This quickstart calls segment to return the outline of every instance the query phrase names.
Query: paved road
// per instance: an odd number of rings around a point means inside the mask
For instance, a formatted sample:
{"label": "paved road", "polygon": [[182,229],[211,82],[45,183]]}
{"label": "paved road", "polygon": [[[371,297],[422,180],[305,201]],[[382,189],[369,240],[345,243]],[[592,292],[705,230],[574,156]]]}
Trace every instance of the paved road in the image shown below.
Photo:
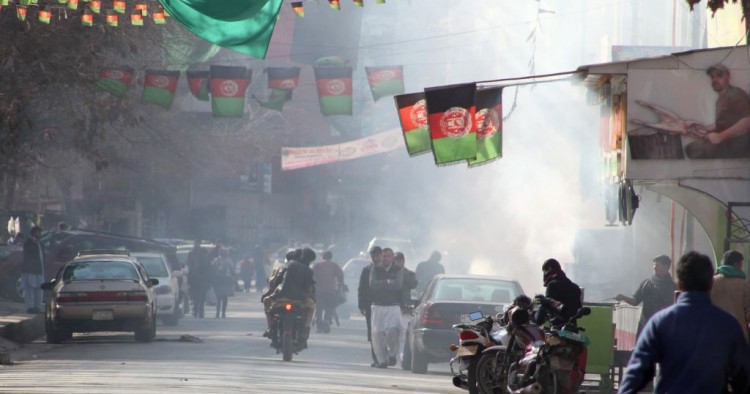
{"label": "paved road", "polygon": [[[459,393],[464,392],[452,386],[448,364],[431,364],[427,375],[416,375],[397,367],[383,370],[371,368],[369,344],[365,340],[365,324],[363,319],[344,320],[341,327],[334,326],[330,334],[312,334],[309,348],[295,357],[293,362],[285,364],[261,335],[266,322],[256,293],[243,293],[231,298],[226,319],[195,319],[191,316],[183,319],[177,327],[158,326],[156,340],[149,344],[136,343],[130,335],[117,333],[77,334],[71,342],[59,345],[48,345],[40,341],[31,344],[16,356],[17,364],[10,366],[0,366],[0,393],[313,393]],[[180,342],[179,337],[188,333],[203,339],[202,343]]]}

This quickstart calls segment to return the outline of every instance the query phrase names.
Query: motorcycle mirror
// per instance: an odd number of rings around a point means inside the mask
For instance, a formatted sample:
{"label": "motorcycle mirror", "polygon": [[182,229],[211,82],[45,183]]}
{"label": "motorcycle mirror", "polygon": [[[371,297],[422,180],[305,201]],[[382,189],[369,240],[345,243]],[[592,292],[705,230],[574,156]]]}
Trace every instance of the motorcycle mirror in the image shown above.
{"label": "motorcycle mirror", "polygon": [[478,320],[483,318],[484,316],[482,312],[481,311],[477,311],[469,314],[469,319],[472,321]]}

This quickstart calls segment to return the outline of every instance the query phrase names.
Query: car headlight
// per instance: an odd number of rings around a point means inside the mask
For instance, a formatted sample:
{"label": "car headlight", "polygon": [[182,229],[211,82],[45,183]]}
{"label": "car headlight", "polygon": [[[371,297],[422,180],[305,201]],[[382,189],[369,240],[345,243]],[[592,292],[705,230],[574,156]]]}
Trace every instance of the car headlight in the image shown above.
{"label": "car headlight", "polygon": [[168,294],[172,292],[172,289],[170,285],[161,285],[163,286],[158,286],[155,288],[155,292],[157,295],[161,295]]}

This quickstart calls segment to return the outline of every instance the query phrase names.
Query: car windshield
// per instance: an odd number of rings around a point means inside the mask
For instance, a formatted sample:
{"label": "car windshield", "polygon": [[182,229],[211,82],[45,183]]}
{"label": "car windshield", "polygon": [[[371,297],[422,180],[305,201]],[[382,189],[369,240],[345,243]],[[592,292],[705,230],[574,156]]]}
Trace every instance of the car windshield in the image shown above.
{"label": "car windshield", "polygon": [[169,275],[164,261],[161,256],[138,256],[137,258],[145,268],[147,273],[149,277],[166,277]]}
{"label": "car windshield", "polygon": [[436,301],[464,301],[477,302],[500,303],[510,303],[517,295],[517,291],[513,282],[500,280],[469,278],[452,279],[443,279],[438,281],[433,292],[433,299]]}
{"label": "car windshield", "polygon": [[63,275],[63,281],[80,280],[139,280],[139,276],[133,264],[122,261],[84,261],[80,262],[74,262],[67,266]]}

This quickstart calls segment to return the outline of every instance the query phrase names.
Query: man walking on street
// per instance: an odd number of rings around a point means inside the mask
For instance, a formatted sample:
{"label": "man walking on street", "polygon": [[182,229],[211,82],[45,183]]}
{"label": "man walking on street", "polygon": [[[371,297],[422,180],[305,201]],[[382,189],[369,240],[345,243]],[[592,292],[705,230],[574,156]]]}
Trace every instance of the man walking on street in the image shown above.
{"label": "man walking on street", "polygon": [[654,275],[642,282],[632,297],[619,294],[614,299],[618,301],[623,301],[633,306],[643,303],[640,320],[638,326],[636,338],[639,336],[648,320],[657,312],[673,304],[675,290],[676,286],[670,274],[671,260],[667,255],[658,255],[653,260],[653,267]]}
{"label": "man walking on street", "polygon": [[373,246],[370,250],[371,263],[363,268],[360,276],[358,288],[358,306],[361,313],[365,317],[367,326],[367,339],[371,344],[371,352],[373,360],[372,366],[377,366],[377,361],[374,350],[372,347],[372,323],[371,319],[372,293],[369,282],[372,268],[380,265],[382,257],[382,249],[378,246]]}
{"label": "man walking on street", "polygon": [[418,264],[416,268],[416,279],[418,280],[419,284],[417,288],[418,293],[421,294],[426,288],[432,278],[439,274],[444,274],[445,270],[442,264],[440,264],[441,256],[440,252],[436,251],[433,251],[429,259]]}
{"label": "man walking on street", "polygon": [[[374,367],[385,368],[396,365],[399,348],[399,339],[401,328],[401,306],[403,279],[403,271],[393,263],[392,258],[385,258],[386,248],[383,252],[384,258],[380,266],[373,267],[370,273],[369,285],[372,292],[372,344],[376,357],[377,363]],[[389,250],[391,257],[393,250]]]}
{"label": "man walking on street", "polygon": [[314,264],[312,268],[316,289],[316,302],[315,319],[317,332],[322,333],[330,333],[330,324],[334,316],[338,296],[345,286],[343,271],[336,262],[332,261],[332,254],[329,250],[322,253],[323,261]]}
{"label": "man walking on street", "polygon": [[210,286],[211,276],[211,268],[207,249],[201,247],[201,240],[195,240],[192,248],[188,253],[187,257],[188,275],[188,281],[191,297],[193,301],[193,316],[197,318],[205,318],[204,308],[206,299],[206,294]]}
{"label": "man walking on street", "polygon": [[25,305],[27,309],[27,313],[43,313],[42,308],[42,294],[41,285],[44,281],[44,264],[45,260],[44,251],[39,241],[42,231],[40,227],[35,226],[30,229],[30,237],[23,244],[23,250],[24,260],[21,272],[21,280],[23,285]]}
{"label": "man walking on street", "polygon": [[681,292],[676,304],[656,313],[646,324],[633,352],[619,390],[619,394],[636,394],[654,377],[657,363],[659,372],[654,393],[705,394],[726,392],[728,386],[732,388],[732,393],[745,393],[748,388],[748,379],[750,375],[750,353],[742,332],[734,317],[711,303],[710,292],[713,281],[713,264],[707,256],[694,252],[690,252],[680,258],[677,268],[678,287]]}
{"label": "man walking on street", "polygon": [[399,340],[399,359],[403,361],[403,356],[405,345],[405,341],[412,311],[411,298],[411,291],[417,287],[418,283],[415,272],[410,270],[405,267],[405,257],[403,253],[397,252],[394,258],[394,264],[403,270],[403,281],[401,303],[401,332]]}
{"label": "man walking on street", "polygon": [[718,267],[717,272],[713,279],[713,286],[711,292],[711,299],[713,304],[734,316],[741,326],[746,342],[750,339],[748,336],[748,325],[750,322],[750,283],[746,280],[746,276],[742,269],[744,256],[738,251],[730,250],[723,255],[722,264]]}

